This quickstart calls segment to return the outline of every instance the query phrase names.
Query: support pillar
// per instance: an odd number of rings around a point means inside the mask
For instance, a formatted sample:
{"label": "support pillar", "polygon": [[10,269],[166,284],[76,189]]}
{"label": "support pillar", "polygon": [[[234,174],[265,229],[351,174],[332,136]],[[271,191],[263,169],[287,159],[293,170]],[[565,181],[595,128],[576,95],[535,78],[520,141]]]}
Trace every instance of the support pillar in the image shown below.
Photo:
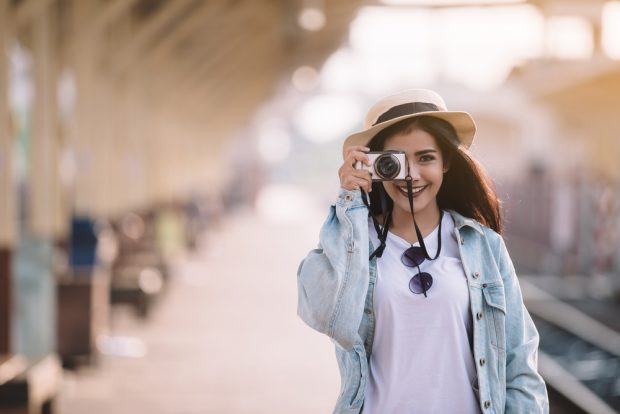
{"label": "support pillar", "polygon": [[72,56],[76,87],[76,101],[74,119],[74,129],[70,143],[76,154],[77,160],[77,171],[75,179],[74,198],[71,203],[76,213],[83,215],[92,215],[97,206],[96,169],[97,155],[94,150],[93,138],[96,113],[94,105],[95,96],[94,81],[94,75],[96,62],[95,33],[89,26],[97,12],[96,3],[91,0],[81,0],[72,3],[72,19],[74,27],[73,34]]}
{"label": "support pillar", "polygon": [[58,167],[59,161],[59,123],[57,99],[58,65],[58,37],[56,7],[48,9],[37,16],[32,27],[33,32],[34,72],[35,94],[33,117],[33,138],[29,156],[32,161],[30,165],[29,182],[31,200],[29,204],[31,222],[29,230],[34,237],[46,239],[58,239],[61,235],[61,223],[59,223],[60,199],[60,187]]}
{"label": "support pillar", "polygon": [[9,7],[9,0],[0,0],[0,194],[3,194],[0,198],[0,354],[8,354],[11,350],[11,311],[13,302],[12,297],[12,257],[16,235],[16,199],[17,193],[14,186],[13,167],[12,168],[14,138],[10,127],[11,123],[8,102],[8,54],[13,31],[8,19]]}

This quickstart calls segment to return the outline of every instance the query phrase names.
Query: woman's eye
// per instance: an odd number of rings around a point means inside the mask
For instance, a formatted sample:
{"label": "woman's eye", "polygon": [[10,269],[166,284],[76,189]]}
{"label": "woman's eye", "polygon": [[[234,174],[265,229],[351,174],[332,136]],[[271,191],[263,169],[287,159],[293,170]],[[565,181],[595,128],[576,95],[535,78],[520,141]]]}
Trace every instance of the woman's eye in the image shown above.
{"label": "woman's eye", "polygon": [[420,156],[420,161],[424,162],[431,161],[435,159],[435,157],[431,155],[425,155],[421,157]]}

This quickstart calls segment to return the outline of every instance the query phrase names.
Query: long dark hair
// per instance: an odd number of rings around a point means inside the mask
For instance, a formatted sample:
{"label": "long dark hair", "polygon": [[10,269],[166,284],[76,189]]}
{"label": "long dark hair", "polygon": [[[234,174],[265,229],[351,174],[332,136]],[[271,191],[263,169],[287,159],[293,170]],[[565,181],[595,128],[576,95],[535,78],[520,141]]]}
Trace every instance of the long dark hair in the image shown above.
{"label": "long dark hair", "polygon": [[[416,129],[422,130],[433,136],[441,151],[444,164],[450,168],[444,175],[443,181],[437,196],[437,202],[440,209],[450,209],[475,220],[501,234],[503,227],[499,200],[493,183],[484,170],[481,164],[470,155],[469,151],[460,145],[454,127],[445,120],[430,116],[420,116],[401,121],[384,129],[372,138],[368,145],[371,151],[382,151],[388,138],[401,134],[406,134]],[[385,217],[389,216],[393,208],[393,202],[385,191],[381,182],[372,183],[372,191],[369,195],[372,215]],[[389,222],[385,224],[389,227]]]}

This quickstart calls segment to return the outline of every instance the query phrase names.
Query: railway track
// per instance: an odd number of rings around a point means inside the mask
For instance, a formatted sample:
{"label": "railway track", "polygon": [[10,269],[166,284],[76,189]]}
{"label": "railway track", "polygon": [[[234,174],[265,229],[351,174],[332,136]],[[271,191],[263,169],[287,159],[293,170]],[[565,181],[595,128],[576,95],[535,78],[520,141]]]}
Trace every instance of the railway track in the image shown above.
{"label": "railway track", "polygon": [[570,305],[563,302],[536,287],[526,278],[519,278],[527,307],[540,333],[539,362],[539,370],[545,379],[550,390],[550,398],[553,412],[569,414],[577,413],[600,414],[620,413],[620,334]]}

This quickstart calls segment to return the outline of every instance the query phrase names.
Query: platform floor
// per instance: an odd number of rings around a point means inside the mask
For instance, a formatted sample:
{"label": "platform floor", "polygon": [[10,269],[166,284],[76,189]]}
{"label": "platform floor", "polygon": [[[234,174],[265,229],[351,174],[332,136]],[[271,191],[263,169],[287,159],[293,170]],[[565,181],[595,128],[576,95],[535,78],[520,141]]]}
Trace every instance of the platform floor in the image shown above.
{"label": "platform floor", "polygon": [[220,230],[210,234],[197,255],[180,261],[175,267],[172,284],[147,321],[139,320],[129,308],[117,307],[113,310],[110,337],[103,343],[106,353],[97,365],[66,372],[59,408],[62,414],[122,414],[126,413],[175,414],[281,413],[312,414],[331,412],[339,391],[339,378],[332,344],[329,339],[307,328],[296,315],[296,272],[299,261],[317,243],[320,217],[310,217],[302,223],[276,224],[257,217],[255,213],[247,211],[227,219]]}

